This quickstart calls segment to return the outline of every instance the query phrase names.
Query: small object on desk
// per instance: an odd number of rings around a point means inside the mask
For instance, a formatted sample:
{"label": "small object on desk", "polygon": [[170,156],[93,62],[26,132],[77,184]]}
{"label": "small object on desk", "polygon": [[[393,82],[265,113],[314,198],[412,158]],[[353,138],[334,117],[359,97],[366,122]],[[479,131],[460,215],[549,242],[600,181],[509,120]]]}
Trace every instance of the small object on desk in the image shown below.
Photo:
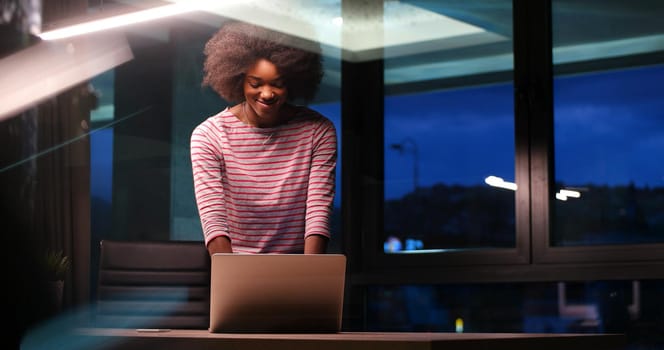
{"label": "small object on desk", "polygon": [[459,317],[455,321],[455,331],[458,333],[463,333],[464,329],[463,319]]}
{"label": "small object on desk", "polygon": [[168,332],[172,330],[168,329],[150,328],[140,328],[135,330],[138,332]]}

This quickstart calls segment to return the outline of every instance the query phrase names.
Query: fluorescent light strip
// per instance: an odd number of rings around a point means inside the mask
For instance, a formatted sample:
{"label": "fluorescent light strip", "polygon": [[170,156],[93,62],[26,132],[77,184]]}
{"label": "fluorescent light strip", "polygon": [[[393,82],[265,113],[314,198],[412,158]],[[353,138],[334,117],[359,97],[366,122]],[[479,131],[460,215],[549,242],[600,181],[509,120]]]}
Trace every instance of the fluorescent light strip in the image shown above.
{"label": "fluorescent light strip", "polygon": [[123,26],[159,19],[194,11],[200,9],[202,1],[197,1],[187,4],[179,3],[157,7],[102,19],[78,24],[42,33],[38,36],[44,40],[55,40],[116,28]]}

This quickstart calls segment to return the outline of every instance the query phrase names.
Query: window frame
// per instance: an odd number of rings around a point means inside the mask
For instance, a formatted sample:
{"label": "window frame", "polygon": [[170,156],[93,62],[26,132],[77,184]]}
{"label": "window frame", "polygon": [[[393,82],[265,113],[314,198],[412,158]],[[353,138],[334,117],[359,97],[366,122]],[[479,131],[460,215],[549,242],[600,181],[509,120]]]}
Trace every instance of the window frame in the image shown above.
{"label": "window frame", "polygon": [[[498,248],[423,254],[387,254],[382,251],[383,213],[383,110],[384,92],[400,91],[400,87],[391,87],[387,91],[383,83],[383,60],[362,63],[342,62],[342,135],[343,141],[342,208],[345,251],[349,258],[350,284],[530,281],[643,279],[664,277],[664,244],[606,246],[554,247],[549,245],[552,228],[552,190],[554,183],[553,92],[552,29],[552,0],[539,1],[513,0],[514,65],[515,107],[515,177],[519,189],[515,195],[516,217],[516,246],[512,248]],[[442,85],[455,83],[442,81]]]}

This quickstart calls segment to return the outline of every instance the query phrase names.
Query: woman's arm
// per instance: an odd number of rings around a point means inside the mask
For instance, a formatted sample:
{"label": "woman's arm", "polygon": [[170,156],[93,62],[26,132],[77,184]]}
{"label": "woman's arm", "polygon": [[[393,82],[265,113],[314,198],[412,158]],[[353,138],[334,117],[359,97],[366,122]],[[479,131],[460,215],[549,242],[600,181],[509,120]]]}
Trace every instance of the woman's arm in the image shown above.
{"label": "woman's arm", "polygon": [[206,245],[210,254],[217,252],[233,252],[229,235],[226,211],[224,205],[224,190],[222,181],[223,163],[223,158],[214,130],[218,130],[209,121],[201,124],[192,132],[190,147],[195,196]]}
{"label": "woman's arm", "polygon": [[305,253],[325,253],[330,234],[330,223],[335,192],[335,183],[337,152],[337,146],[336,131],[334,125],[331,121],[324,119],[317,128],[314,135],[314,144],[308,188],[305,230]]}

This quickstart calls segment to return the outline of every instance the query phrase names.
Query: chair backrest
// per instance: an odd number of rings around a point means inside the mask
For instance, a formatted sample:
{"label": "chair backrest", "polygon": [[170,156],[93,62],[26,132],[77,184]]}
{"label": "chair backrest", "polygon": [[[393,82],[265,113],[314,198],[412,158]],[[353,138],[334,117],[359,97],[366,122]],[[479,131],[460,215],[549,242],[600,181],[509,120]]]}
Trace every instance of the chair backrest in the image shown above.
{"label": "chair backrest", "polygon": [[209,324],[209,310],[210,258],[203,241],[161,241],[157,242],[139,241],[124,241],[102,240],[100,244],[100,255],[96,309],[94,320],[97,327],[130,328],[208,329]]}

